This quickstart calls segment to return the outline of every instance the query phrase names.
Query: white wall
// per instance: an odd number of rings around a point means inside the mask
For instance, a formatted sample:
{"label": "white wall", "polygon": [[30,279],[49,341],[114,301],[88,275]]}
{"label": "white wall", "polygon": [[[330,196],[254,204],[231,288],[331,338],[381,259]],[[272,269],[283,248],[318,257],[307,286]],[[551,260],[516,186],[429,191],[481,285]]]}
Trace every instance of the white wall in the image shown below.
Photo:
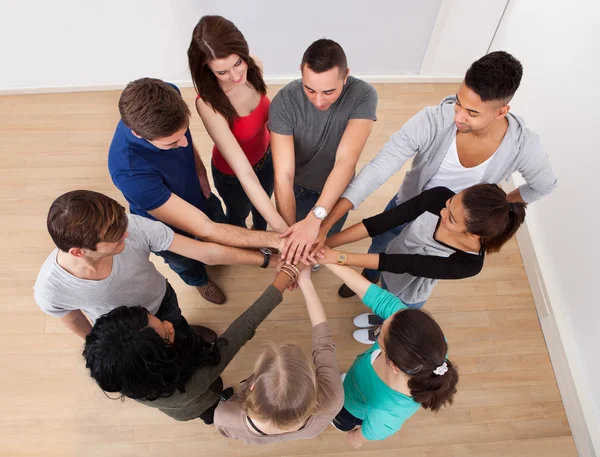
{"label": "white wall", "polygon": [[355,74],[413,74],[419,72],[441,0],[380,0],[373,2],[362,0],[306,0],[300,3],[276,0],[236,1],[202,0],[51,0],[22,0],[3,3],[0,19],[0,59],[2,66],[0,73],[0,90],[61,86],[117,86],[142,76],[151,76],[173,81],[189,80],[187,53],[193,27],[203,14],[220,14],[234,21],[245,35],[253,52],[264,60],[266,77],[297,76],[302,53],[311,42],[325,36],[336,40],[346,49],[351,69]]}
{"label": "white wall", "polygon": [[475,60],[486,54],[506,6],[509,0],[442,0],[440,8],[423,62],[421,69],[421,74],[434,75],[455,76],[461,80],[466,70]]}
{"label": "white wall", "polygon": [[[547,294],[548,312],[539,308],[541,320],[580,455],[593,455],[592,444],[600,456],[600,303],[598,286],[600,282],[600,222],[598,177],[600,170],[600,152],[597,138],[599,121],[600,93],[598,79],[600,71],[600,3],[596,0],[511,0],[491,50],[506,50],[521,60],[525,68],[522,85],[511,105],[515,113],[524,117],[529,127],[539,134],[559,180],[558,189],[550,196],[530,206],[527,216],[527,224]],[[570,401],[571,386],[580,402],[580,417]],[[588,437],[579,427],[584,420]]]}

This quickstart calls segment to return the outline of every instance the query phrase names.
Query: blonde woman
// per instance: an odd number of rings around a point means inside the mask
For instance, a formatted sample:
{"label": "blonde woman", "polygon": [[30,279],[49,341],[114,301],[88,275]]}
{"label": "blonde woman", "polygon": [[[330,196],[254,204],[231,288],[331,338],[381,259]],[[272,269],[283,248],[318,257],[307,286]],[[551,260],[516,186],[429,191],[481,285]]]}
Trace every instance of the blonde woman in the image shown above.
{"label": "blonde woman", "polygon": [[335,346],[325,312],[310,278],[310,269],[306,268],[299,273],[298,284],[305,298],[308,312],[312,326],[312,363],[297,345],[288,343],[268,343],[256,361],[253,373],[245,382],[238,395],[219,405],[215,413],[215,428],[226,437],[256,444],[312,438],[323,432],[342,408],[344,399],[343,388],[335,355]]}

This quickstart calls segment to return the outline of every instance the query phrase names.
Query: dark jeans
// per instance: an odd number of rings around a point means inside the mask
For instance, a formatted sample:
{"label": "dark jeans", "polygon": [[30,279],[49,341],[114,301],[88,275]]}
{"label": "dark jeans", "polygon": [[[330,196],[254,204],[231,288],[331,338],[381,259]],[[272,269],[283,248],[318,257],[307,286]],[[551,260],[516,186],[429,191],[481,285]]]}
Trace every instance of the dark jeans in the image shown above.
{"label": "dark jeans", "polygon": [[[179,255],[169,251],[153,252],[162,258],[174,272],[178,274],[185,283],[191,286],[204,286],[208,281],[208,277],[205,266],[202,262]],[[222,208],[221,202],[216,195],[211,194],[211,197],[205,201],[205,214],[213,221],[219,223],[228,223]]]}
{"label": "dark jeans", "polygon": [[342,409],[334,419],[335,425],[337,428],[345,432],[349,432],[353,430],[356,426],[360,426],[362,424],[363,420],[357,418],[350,413],[346,408],[342,408]]}
{"label": "dark jeans", "polygon": [[[253,225],[256,230],[266,230],[267,223],[260,213],[254,207],[250,201],[238,178],[234,175],[227,175],[219,171],[211,162],[214,185],[221,197],[226,207],[226,216],[229,224],[245,228],[247,229],[246,220],[250,212],[252,212]],[[253,168],[261,185],[269,197],[272,197],[274,186],[274,174],[272,156],[269,150],[264,157]]]}
{"label": "dark jeans", "polygon": [[[322,193],[305,188],[294,183],[294,192],[296,200],[296,222],[303,220],[315,206],[321,194]],[[349,213],[345,213],[332,227],[327,234],[328,237],[340,232],[347,218]]]}
{"label": "dark jeans", "polygon": [[178,299],[174,290],[168,281],[166,281],[166,291],[158,311],[155,313],[155,317],[162,321],[167,321],[172,323],[176,332],[192,332],[192,330],[184,316],[182,315],[181,310],[178,304]]}

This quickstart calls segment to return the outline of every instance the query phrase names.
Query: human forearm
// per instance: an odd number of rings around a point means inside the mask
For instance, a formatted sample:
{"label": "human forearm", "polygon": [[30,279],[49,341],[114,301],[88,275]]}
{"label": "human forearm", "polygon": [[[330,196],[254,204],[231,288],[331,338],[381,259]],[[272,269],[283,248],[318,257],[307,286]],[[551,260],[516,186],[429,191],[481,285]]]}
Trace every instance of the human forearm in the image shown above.
{"label": "human forearm", "polygon": [[[365,268],[375,270],[379,270],[379,254],[353,253],[347,253],[347,260],[345,265]],[[337,257],[338,251],[333,251]]]}
{"label": "human forearm", "polygon": [[316,205],[324,207],[329,212],[331,212],[353,176],[355,169],[355,165],[354,161],[349,164],[339,160],[335,165],[326,181]]}
{"label": "human forearm", "polygon": [[61,322],[62,321],[64,325],[81,338],[85,339],[87,335],[91,330],[92,328],[91,324],[81,310],[74,310],[66,315],[61,317]]}
{"label": "human forearm", "polygon": [[296,221],[296,204],[292,181],[282,182],[276,179],[274,190],[277,210],[287,225],[292,226]]}
{"label": "human forearm", "polygon": [[340,198],[335,204],[334,206],[322,223],[321,228],[326,234],[340,218],[354,207],[348,199],[344,198]]}
{"label": "human forearm", "polygon": [[[209,242],[195,242],[202,245],[201,247],[195,247],[186,251],[185,256],[195,259],[207,265],[250,265],[259,266],[263,265],[265,259],[264,254],[258,251],[245,249],[217,244]],[[274,256],[271,256],[268,266],[274,266]]]}
{"label": "human forearm", "polygon": [[313,328],[314,327],[327,320],[326,314],[312,281],[309,278],[305,280],[299,280],[298,284],[304,296],[310,320]]}
{"label": "human forearm", "polygon": [[360,448],[361,447],[369,441],[363,436],[361,428],[358,428],[348,433],[348,440],[352,447],[356,449]]}
{"label": "human forearm", "polygon": [[348,287],[354,291],[361,300],[364,296],[368,289],[372,284],[369,280],[364,277],[358,272],[347,266],[343,266],[335,264],[327,264],[325,266],[343,281]]}
{"label": "human forearm", "polygon": [[364,224],[360,222],[328,238],[327,239],[325,244],[329,247],[333,248],[342,245],[348,244],[369,237],[369,234]]}
{"label": "human forearm", "polygon": [[238,177],[246,194],[254,207],[260,213],[275,232],[282,233],[286,231],[289,227],[285,220],[279,213],[268,195],[263,188],[253,170],[247,174]]}
{"label": "human forearm", "polygon": [[208,241],[224,245],[249,248],[250,247],[258,248],[267,247],[275,249],[281,249],[283,242],[278,233],[270,231],[261,231],[251,230],[227,224],[220,224],[215,223],[207,230],[204,238]]}

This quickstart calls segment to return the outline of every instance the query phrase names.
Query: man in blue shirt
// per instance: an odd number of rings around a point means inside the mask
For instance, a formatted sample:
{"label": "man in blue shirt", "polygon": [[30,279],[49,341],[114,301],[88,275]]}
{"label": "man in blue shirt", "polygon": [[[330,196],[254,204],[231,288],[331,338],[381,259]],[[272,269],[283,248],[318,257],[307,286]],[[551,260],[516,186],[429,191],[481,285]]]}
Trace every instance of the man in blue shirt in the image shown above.
{"label": "man in blue shirt", "polygon": [[[131,213],[166,223],[177,233],[223,244],[241,247],[279,247],[280,239],[276,233],[252,231],[228,225],[220,201],[211,191],[205,168],[193,143],[189,127],[190,112],[177,87],[157,79],[143,78],[129,83],[118,100],[121,117],[110,147],[108,163],[111,178],[130,204]],[[210,280],[203,263],[168,251],[156,252],[188,285],[195,286],[204,299],[216,304],[223,304],[226,296],[217,285]]]}

